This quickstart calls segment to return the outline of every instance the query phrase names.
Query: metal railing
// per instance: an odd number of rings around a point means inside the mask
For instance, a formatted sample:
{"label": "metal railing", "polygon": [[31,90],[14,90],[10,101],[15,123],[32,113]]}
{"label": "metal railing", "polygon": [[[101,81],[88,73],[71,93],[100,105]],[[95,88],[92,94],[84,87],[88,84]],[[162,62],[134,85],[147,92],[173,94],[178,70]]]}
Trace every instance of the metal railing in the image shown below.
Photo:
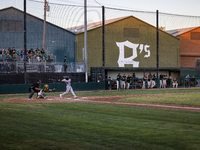
{"label": "metal railing", "polygon": [[[39,72],[37,73],[44,72],[54,72],[58,73],[65,72],[72,73],[81,72],[85,72],[84,64],[83,63],[79,63],[69,62],[65,71],[63,62],[26,62],[26,72]],[[1,70],[0,68],[0,73],[24,73],[24,61],[12,61],[8,62],[8,65],[7,62],[0,62],[3,64],[3,68]]]}
{"label": "metal railing", "polygon": [[145,89],[162,88],[187,88],[196,87],[200,87],[200,77],[195,77],[193,78],[176,78],[176,80],[175,82],[171,79],[164,80],[159,78],[155,80],[149,81],[147,80],[143,81],[143,78],[135,78],[131,80],[130,85],[125,81],[124,83],[121,79],[118,83],[117,79],[107,80],[106,81],[106,89],[110,90],[119,89]]}

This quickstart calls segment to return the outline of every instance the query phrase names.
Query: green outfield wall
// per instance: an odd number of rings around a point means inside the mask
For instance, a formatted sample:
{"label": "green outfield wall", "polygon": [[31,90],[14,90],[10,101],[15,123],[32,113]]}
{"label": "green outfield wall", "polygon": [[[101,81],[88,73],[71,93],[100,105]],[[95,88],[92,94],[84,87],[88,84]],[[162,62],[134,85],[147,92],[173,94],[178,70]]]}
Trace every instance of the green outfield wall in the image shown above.
{"label": "green outfield wall", "polygon": [[[29,93],[28,88],[33,84],[2,84],[4,85],[0,85],[0,94],[12,94],[25,93]],[[99,82],[101,83],[95,82],[91,82],[87,83],[72,83],[71,86],[72,86],[74,91],[84,91],[101,90],[105,90],[105,82]],[[54,92],[64,92],[66,89],[66,84],[64,83],[51,83],[49,84],[48,84],[50,89],[56,88],[55,89],[57,90]],[[43,87],[44,84],[40,85]]]}

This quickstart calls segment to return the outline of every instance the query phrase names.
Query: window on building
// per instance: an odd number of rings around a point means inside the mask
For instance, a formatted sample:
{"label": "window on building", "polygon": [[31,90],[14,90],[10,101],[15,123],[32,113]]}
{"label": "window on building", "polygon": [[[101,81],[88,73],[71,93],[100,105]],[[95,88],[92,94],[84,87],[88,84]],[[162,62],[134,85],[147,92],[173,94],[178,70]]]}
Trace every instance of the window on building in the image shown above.
{"label": "window on building", "polygon": [[200,40],[200,32],[191,32],[191,40]]}
{"label": "window on building", "polygon": [[22,32],[23,31],[22,28],[23,30],[23,25],[22,21],[18,21],[6,20],[2,20],[1,23],[1,31],[14,32]]}
{"label": "window on building", "polygon": [[124,37],[135,38],[139,38],[139,28],[124,28]]}

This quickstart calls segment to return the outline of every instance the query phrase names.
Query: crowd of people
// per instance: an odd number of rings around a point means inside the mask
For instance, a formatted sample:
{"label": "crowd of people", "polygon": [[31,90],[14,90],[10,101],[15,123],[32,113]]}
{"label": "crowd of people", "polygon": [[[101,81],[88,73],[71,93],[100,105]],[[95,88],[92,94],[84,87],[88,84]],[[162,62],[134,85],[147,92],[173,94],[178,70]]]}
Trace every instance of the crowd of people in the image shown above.
{"label": "crowd of people", "polygon": [[49,54],[48,56],[42,48],[41,50],[38,48],[35,50],[34,51],[32,47],[30,50],[26,50],[26,53],[22,47],[20,50],[16,50],[14,46],[11,50],[11,48],[5,49],[1,49],[0,47],[0,69],[1,73],[10,73],[11,67],[10,63],[19,60],[25,60],[30,63],[31,62],[52,62],[53,60],[50,56]]}
{"label": "crowd of people", "polygon": [[[143,89],[152,88],[157,87],[158,79],[159,81],[159,86],[160,88],[164,88],[172,86],[174,88],[178,88],[178,82],[176,78],[172,78],[170,75],[168,78],[167,74],[160,74],[159,78],[157,78],[156,74],[151,74],[151,72],[148,73],[150,74],[144,76],[142,79],[136,77],[134,72],[131,77],[131,75],[126,76],[125,74],[121,75],[119,72],[118,74],[115,81],[116,81],[116,86],[117,90],[122,89],[128,89],[133,85],[136,83],[141,83],[136,85],[142,86],[140,87]],[[110,76],[109,78],[108,76],[108,87],[110,88],[112,85],[113,81]],[[103,81],[102,80],[102,78],[100,75],[98,81],[99,82]],[[131,83],[134,82],[133,84]]]}
{"label": "crowd of people", "polygon": [[38,48],[35,50],[34,51],[32,47],[30,50],[26,50],[26,53],[22,47],[20,50],[16,50],[13,46],[12,50],[11,48],[5,49],[1,49],[0,47],[0,61],[1,61],[5,62],[4,61],[8,62],[12,61],[16,61],[18,57],[22,60],[26,59],[26,61],[30,62],[31,60],[35,60],[39,62],[52,62],[53,60],[50,56],[49,54],[48,56],[42,48],[41,50]]}

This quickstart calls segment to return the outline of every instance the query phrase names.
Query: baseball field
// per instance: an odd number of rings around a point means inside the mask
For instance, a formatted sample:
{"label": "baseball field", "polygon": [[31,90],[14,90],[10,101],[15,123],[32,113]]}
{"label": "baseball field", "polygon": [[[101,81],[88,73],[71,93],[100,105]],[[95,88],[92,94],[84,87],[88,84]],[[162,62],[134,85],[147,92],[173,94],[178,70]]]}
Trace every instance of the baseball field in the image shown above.
{"label": "baseball field", "polygon": [[130,90],[108,91],[76,92],[77,98],[73,98],[71,94],[66,95],[61,99],[58,92],[47,93],[47,99],[37,99],[35,94],[31,100],[28,100],[29,93],[25,94],[20,94],[0,95],[0,150],[7,150],[70,150],[126,150],[200,150],[200,88],[189,89],[176,89]]}

